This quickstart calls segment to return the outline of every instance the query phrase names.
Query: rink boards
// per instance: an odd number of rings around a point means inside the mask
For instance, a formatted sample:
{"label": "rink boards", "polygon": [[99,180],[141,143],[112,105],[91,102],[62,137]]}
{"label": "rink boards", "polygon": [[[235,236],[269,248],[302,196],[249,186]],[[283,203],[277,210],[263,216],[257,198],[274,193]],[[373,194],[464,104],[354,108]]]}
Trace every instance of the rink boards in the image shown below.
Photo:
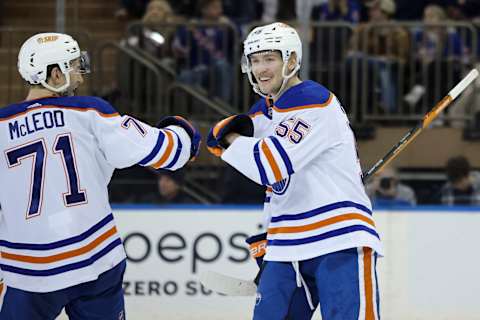
{"label": "rink boards", "polygon": [[[114,207],[114,213],[129,259],[124,285],[127,308],[127,319],[214,320],[219,319],[239,320],[250,319],[255,297],[226,297],[212,292],[200,285],[198,277],[202,271],[212,270],[240,278],[251,279],[256,275],[256,264],[249,258],[244,238],[257,232],[262,221],[261,208],[216,206],[202,207],[187,206],[157,208],[137,206]],[[433,207],[413,210],[376,210],[374,216],[384,244],[386,256],[379,260],[378,273],[381,292],[381,314],[383,319],[395,320],[412,319],[458,319],[467,320],[480,319],[480,304],[477,296],[480,291],[480,256],[478,248],[480,244],[480,211],[469,208],[445,209]]]}

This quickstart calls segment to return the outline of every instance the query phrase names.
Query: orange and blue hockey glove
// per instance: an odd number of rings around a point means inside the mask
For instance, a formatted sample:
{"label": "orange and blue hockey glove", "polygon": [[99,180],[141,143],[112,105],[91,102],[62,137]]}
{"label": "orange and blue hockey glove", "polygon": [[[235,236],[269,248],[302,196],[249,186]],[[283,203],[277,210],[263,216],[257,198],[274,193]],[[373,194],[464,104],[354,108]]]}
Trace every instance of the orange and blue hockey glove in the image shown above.
{"label": "orange and blue hockey glove", "polygon": [[263,233],[257,234],[249,237],[244,241],[249,245],[249,249],[251,257],[254,258],[259,268],[259,271],[256,276],[254,282],[258,285],[261,274],[263,270],[263,258],[266,253],[267,241],[267,233],[265,232]]}
{"label": "orange and blue hockey glove", "polygon": [[253,123],[251,119],[248,115],[241,114],[237,115],[231,116],[222,120],[213,126],[210,131],[207,138],[207,147],[210,152],[216,156],[221,156],[224,150],[228,148],[229,144],[226,140],[227,135],[231,133],[236,133],[245,136],[252,137],[254,132],[254,128]]}
{"label": "orange and blue hockey glove", "polygon": [[157,128],[163,128],[167,127],[171,125],[178,126],[184,129],[190,137],[191,141],[190,160],[193,161],[198,155],[200,148],[201,140],[201,136],[198,130],[188,121],[184,118],[180,116],[168,116],[161,119],[159,123],[157,124]]}

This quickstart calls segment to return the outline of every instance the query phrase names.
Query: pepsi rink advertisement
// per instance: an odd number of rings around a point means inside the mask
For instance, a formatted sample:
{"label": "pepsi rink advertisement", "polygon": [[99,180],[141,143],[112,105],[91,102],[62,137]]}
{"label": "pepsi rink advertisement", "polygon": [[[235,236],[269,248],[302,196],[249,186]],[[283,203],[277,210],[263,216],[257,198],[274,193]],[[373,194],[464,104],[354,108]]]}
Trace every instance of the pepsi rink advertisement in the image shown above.
{"label": "pepsi rink advertisement", "polygon": [[260,208],[240,209],[227,209],[227,207],[193,207],[189,206],[158,210],[114,210],[119,229],[122,235],[125,248],[129,259],[124,282],[127,318],[136,319],[250,319],[256,297],[229,297],[220,295],[202,286],[199,281],[199,277],[202,272],[211,270],[245,279],[253,279],[257,271],[256,263],[250,258],[248,248],[245,240],[248,236],[259,232],[259,227],[263,216]]}
{"label": "pepsi rink advertisement", "polygon": [[[140,320],[168,319],[173,320],[242,320],[251,319],[256,296],[238,297],[224,296],[204,288],[199,281],[200,273],[211,270],[242,279],[253,279],[257,272],[256,264],[249,256],[245,238],[260,231],[263,215],[259,207],[198,206],[158,207],[120,206],[113,209],[117,223],[128,257],[128,263],[124,281],[127,319]],[[480,255],[477,250],[480,239],[480,208],[458,208],[424,207],[415,209],[409,208],[391,208],[387,210],[374,210],[374,216],[385,250],[385,257],[378,260],[378,278],[380,289],[380,314],[383,319],[394,320],[449,320],[453,319],[480,320],[480,304],[478,299],[480,290]],[[318,310],[313,319],[321,319]],[[58,319],[67,319],[63,313]]]}

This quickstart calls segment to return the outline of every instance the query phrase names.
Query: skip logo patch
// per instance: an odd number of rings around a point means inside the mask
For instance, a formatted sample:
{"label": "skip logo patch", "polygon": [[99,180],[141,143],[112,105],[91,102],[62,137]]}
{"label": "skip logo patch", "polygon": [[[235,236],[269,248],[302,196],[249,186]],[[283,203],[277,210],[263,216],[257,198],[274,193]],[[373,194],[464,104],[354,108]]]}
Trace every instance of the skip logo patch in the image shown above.
{"label": "skip logo patch", "polygon": [[50,36],[46,36],[39,38],[37,38],[37,42],[40,44],[44,44],[44,43],[56,41],[59,37],[56,35],[48,35]]}

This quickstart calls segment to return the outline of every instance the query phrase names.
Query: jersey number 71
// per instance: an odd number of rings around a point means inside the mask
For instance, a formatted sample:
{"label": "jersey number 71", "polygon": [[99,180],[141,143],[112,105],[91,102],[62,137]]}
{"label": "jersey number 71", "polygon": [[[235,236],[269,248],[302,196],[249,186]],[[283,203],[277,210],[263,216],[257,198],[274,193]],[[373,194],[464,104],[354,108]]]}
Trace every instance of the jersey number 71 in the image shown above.
{"label": "jersey number 71", "polygon": [[[26,217],[27,219],[36,216],[40,214],[43,197],[43,190],[45,175],[45,166],[47,155],[46,143],[43,138],[14,148],[5,152],[9,168],[13,168],[21,164],[23,159],[32,158],[32,170],[31,185],[29,197],[29,202]],[[65,206],[69,206],[81,204],[86,202],[86,192],[80,189],[71,135],[68,133],[57,135],[53,148],[53,153],[61,155],[66,174],[67,184],[69,190],[63,194]]]}

